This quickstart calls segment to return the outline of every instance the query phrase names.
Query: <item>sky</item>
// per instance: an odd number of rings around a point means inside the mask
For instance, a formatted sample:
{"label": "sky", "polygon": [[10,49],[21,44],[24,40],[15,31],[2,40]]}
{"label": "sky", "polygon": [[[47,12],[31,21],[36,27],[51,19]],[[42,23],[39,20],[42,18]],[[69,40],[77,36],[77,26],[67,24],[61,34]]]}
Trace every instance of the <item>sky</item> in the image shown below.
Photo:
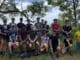
{"label": "sky", "polygon": [[[48,21],[48,24],[51,24],[53,20],[53,19],[58,18],[59,15],[59,13],[62,13],[60,12],[59,7],[53,7],[50,11],[46,12],[46,15],[42,18]],[[22,6],[24,10],[26,8],[26,6],[31,5],[32,4],[32,2],[38,1],[37,2],[46,1],[46,0],[22,0],[23,2],[22,2]],[[18,8],[21,9],[21,2],[19,0],[15,0],[16,1],[16,3],[18,3],[18,4],[16,4]],[[16,21],[17,24],[19,22],[19,17],[16,17],[17,20]],[[10,23],[10,19],[9,16],[7,16],[9,21],[7,22]],[[0,24],[2,23],[2,21],[0,21]],[[25,23],[25,19],[24,19],[24,23]],[[12,1],[12,0],[11,0]],[[14,1],[14,0],[13,1]],[[34,20],[35,20],[35,19]]]}

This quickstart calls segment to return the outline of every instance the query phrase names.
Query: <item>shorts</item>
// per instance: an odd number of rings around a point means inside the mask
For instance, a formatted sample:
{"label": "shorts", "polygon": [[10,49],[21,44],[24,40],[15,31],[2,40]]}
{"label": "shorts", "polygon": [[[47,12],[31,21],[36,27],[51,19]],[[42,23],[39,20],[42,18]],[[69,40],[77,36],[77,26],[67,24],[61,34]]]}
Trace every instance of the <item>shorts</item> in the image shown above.
{"label": "shorts", "polygon": [[77,50],[80,51],[80,43],[77,43],[76,46]]}

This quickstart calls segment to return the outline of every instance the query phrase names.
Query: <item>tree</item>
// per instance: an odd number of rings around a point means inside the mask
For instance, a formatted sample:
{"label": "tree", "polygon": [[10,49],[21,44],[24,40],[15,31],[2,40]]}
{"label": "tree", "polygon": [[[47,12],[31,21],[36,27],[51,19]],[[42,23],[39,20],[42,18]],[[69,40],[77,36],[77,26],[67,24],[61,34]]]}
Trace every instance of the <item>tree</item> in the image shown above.
{"label": "tree", "polygon": [[78,0],[48,0],[48,3],[54,6],[59,6],[61,11],[62,11],[62,17],[64,17],[64,19],[68,18],[68,19],[73,21],[76,26],[77,24],[77,20],[79,20],[80,18],[79,19],[80,16],[80,12],[79,14],[80,9],[79,6],[80,8],[79,3],[80,1]]}
{"label": "tree", "polygon": [[[3,13],[3,14],[8,14],[8,13],[12,15],[12,14],[15,15],[15,14],[20,14],[21,16],[23,16],[28,19],[30,17],[28,13],[31,12],[32,15],[31,17],[35,16],[35,15],[44,16],[46,11],[47,12],[48,11],[48,6],[44,6],[44,2],[43,1],[42,2],[33,2],[32,5],[29,5],[28,7],[26,7],[26,9],[24,10],[22,9],[22,11],[16,7],[17,7],[15,3],[12,3],[8,1],[8,2],[5,2],[5,0],[3,0],[3,2],[1,3],[1,5],[0,5],[0,13]],[[20,0],[19,1],[20,1]],[[21,1],[22,1],[22,0]]]}

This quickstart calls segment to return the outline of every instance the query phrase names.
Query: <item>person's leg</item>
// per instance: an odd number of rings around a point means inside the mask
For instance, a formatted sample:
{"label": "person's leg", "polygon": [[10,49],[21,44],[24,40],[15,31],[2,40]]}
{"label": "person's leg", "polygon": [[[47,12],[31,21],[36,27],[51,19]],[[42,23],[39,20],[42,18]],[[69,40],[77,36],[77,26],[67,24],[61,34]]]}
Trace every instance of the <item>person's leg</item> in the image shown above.
{"label": "person's leg", "polygon": [[44,51],[44,47],[43,42],[40,47],[40,52],[43,52]]}
{"label": "person's leg", "polygon": [[11,53],[12,55],[12,50],[13,42],[9,42],[8,45],[10,55]]}
{"label": "person's leg", "polygon": [[47,53],[48,51],[48,44],[46,43],[44,43],[44,46]]}
{"label": "person's leg", "polygon": [[3,44],[4,42],[2,38],[0,41],[0,54],[4,53],[3,52]]}
{"label": "person's leg", "polygon": [[53,47],[50,53],[51,53],[51,60],[57,60],[56,53],[56,49],[57,48]]}
{"label": "person's leg", "polygon": [[17,46],[15,47],[19,47],[19,42],[18,42],[13,43]]}
{"label": "person's leg", "polygon": [[14,48],[15,50],[16,48],[15,52],[19,52],[19,42],[14,42],[13,46]]}

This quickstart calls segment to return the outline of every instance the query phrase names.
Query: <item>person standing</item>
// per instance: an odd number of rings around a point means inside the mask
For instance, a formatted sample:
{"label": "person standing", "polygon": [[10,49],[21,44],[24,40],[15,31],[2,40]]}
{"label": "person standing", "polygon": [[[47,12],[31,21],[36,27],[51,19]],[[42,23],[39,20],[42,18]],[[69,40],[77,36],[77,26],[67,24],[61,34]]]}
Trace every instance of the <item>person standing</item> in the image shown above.
{"label": "person standing", "polygon": [[8,33],[9,31],[9,25],[7,25],[7,20],[3,20],[2,31],[4,34],[4,38],[3,36],[4,40],[6,40],[7,43],[9,39]]}
{"label": "person standing", "polygon": [[37,34],[40,38],[41,34],[41,30],[42,30],[41,26],[40,17],[38,17],[37,20],[36,24],[35,22],[35,26],[37,33]]}
{"label": "person standing", "polygon": [[65,52],[71,54],[69,55],[73,55],[71,49],[73,44],[72,43],[71,34],[72,28],[71,24],[69,20],[66,20],[63,26],[63,36],[65,48]]}
{"label": "person standing", "polygon": [[60,43],[60,39],[58,35],[56,35],[53,31],[52,36],[51,34],[49,38],[50,40],[50,44],[49,42],[51,51],[52,59],[57,59],[58,56],[59,58],[58,52],[61,51]]}

